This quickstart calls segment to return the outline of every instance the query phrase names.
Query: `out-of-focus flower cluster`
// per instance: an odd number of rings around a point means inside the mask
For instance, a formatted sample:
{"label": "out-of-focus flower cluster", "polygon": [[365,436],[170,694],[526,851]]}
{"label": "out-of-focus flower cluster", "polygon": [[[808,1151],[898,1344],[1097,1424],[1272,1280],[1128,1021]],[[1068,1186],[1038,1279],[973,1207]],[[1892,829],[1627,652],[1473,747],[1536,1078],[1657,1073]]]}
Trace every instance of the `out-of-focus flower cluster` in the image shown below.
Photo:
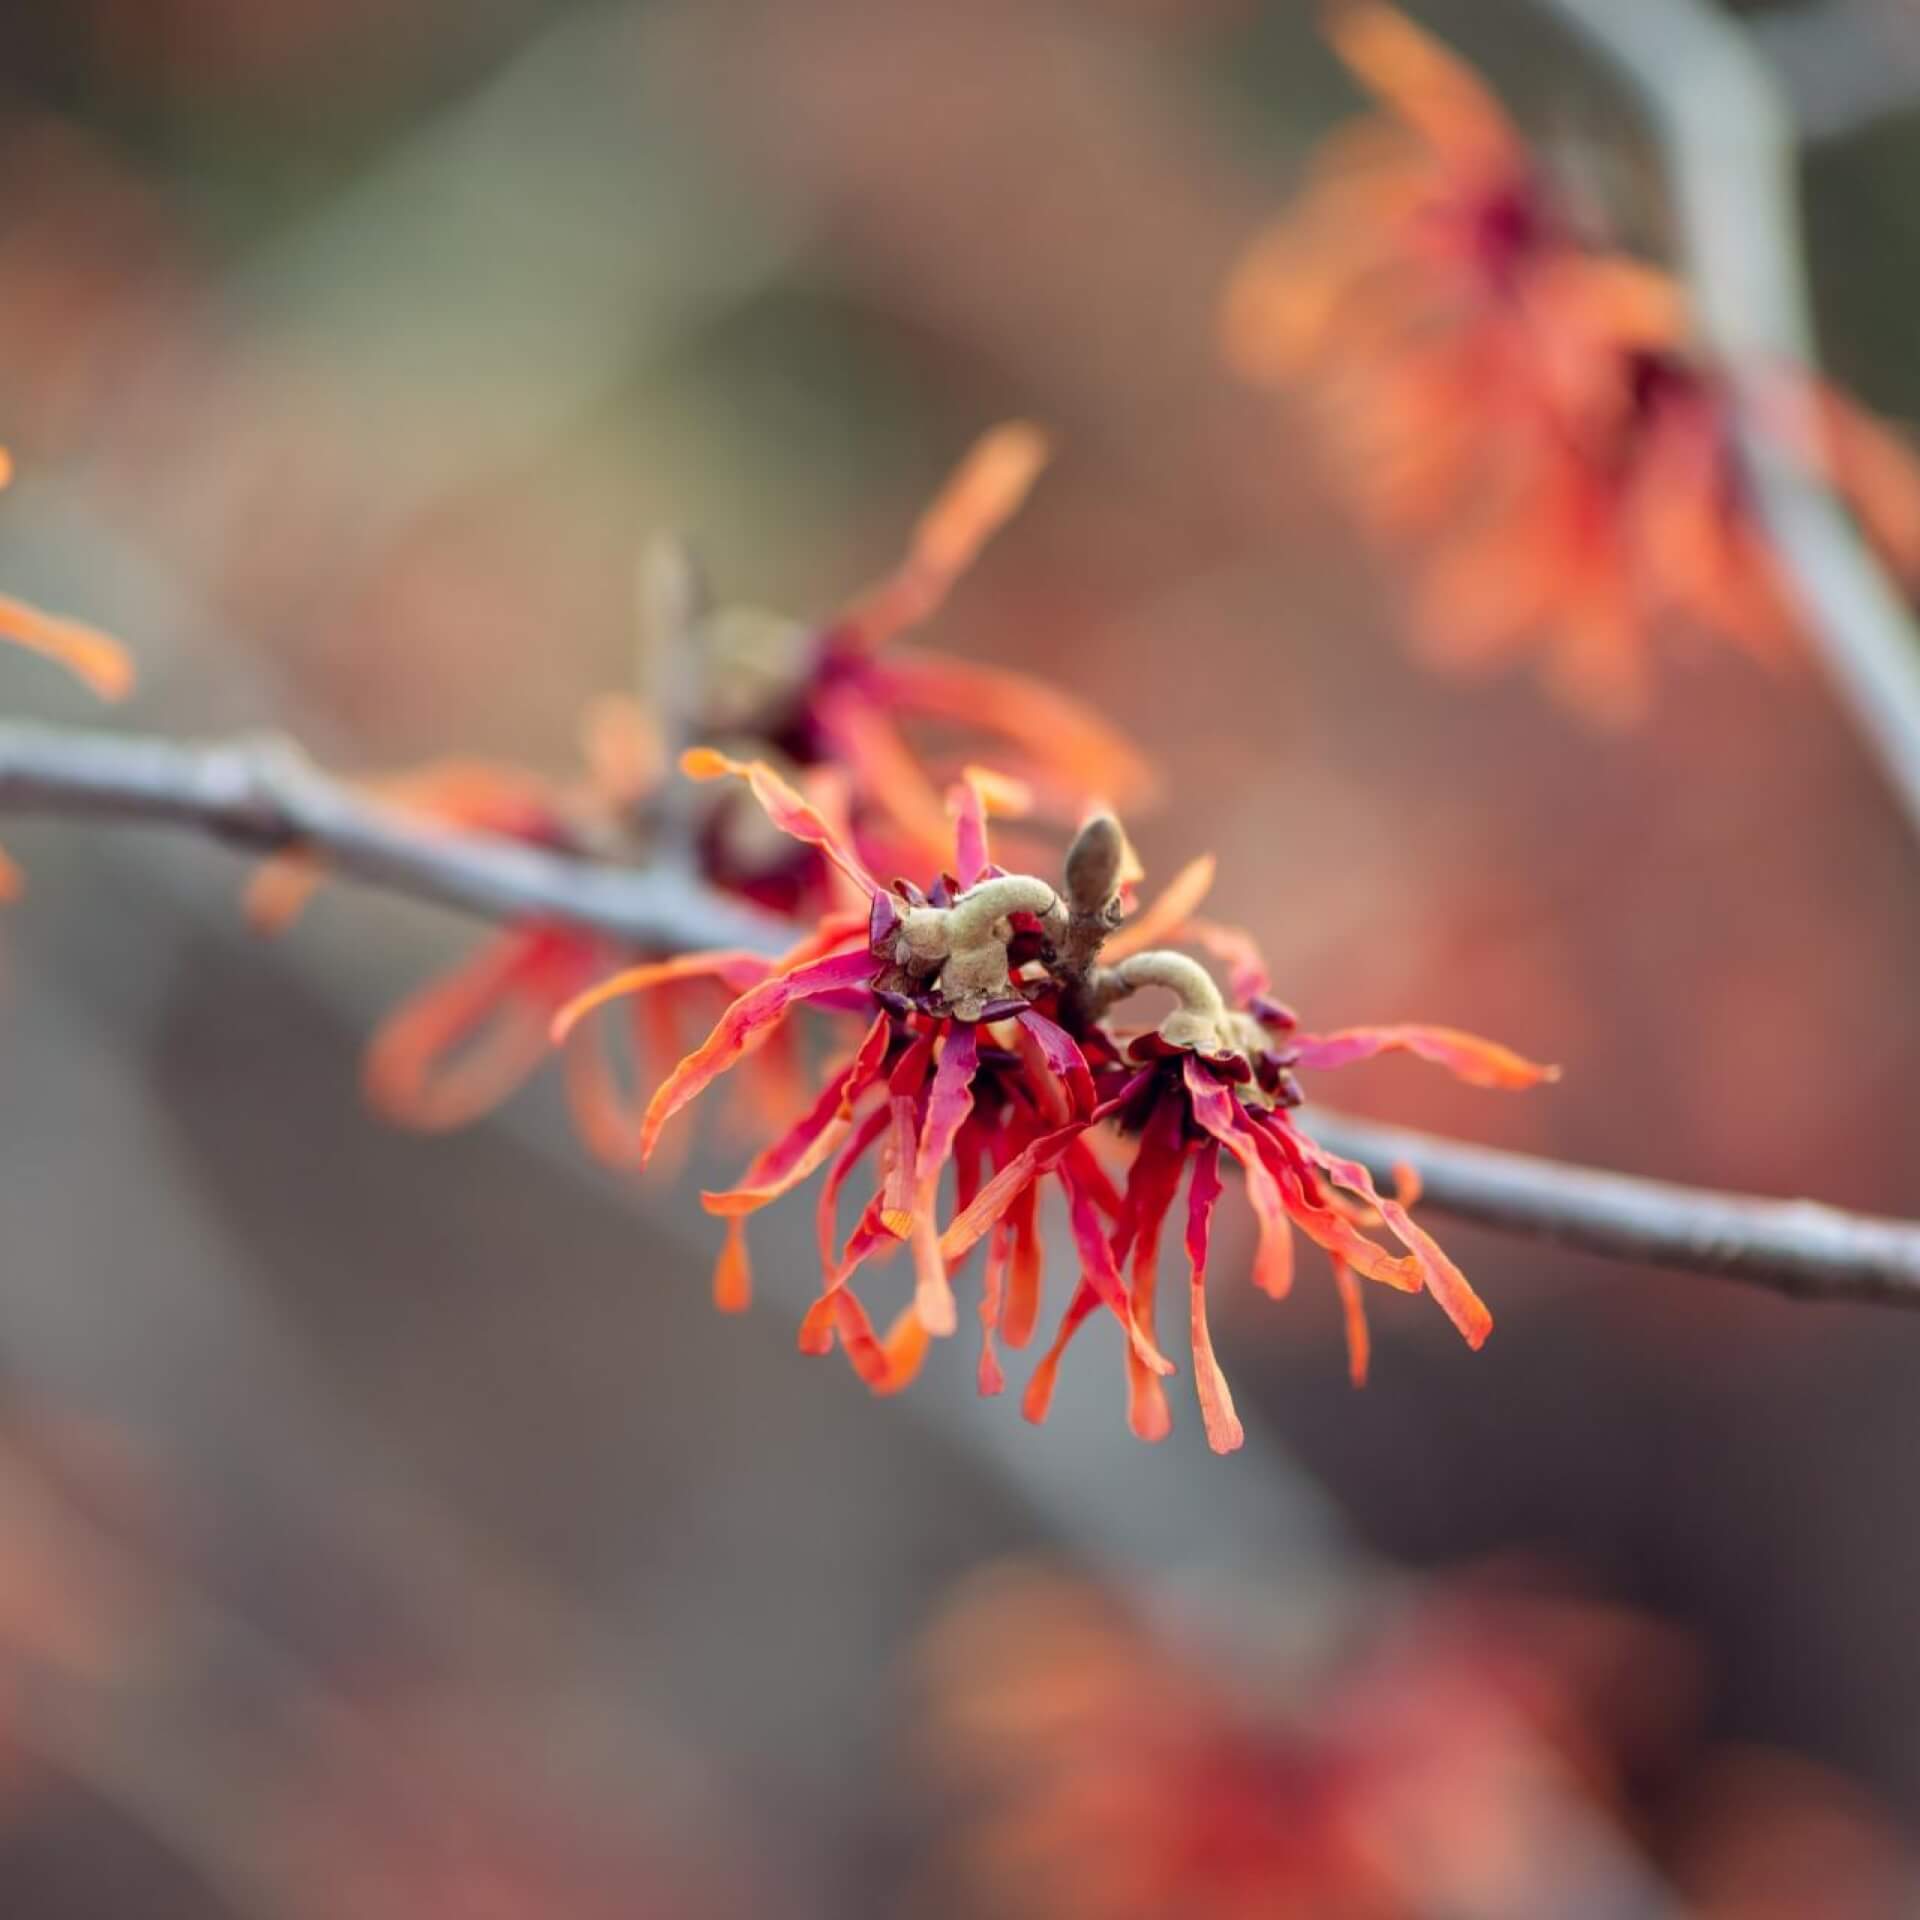
{"label": "out-of-focus flower cluster", "polygon": [[[1773,663],[1793,655],[1797,619],[1742,470],[1728,381],[1697,339],[1681,292],[1663,271],[1587,236],[1545,158],[1471,67],[1378,0],[1338,0],[1327,12],[1330,42],[1377,109],[1329,137],[1294,208],[1252,246],[1230,281],[1222,313],[1228,360],[1259,385],[1308,386],[1319,400],[1359,514],[1385,541],[1418,555],[1411,629],[1420,656],[1444,668],[1491,669],[1535,648],[1554,691],[1603,724],[1634,720],[1648,700],[1651,635],[1666,627],[1728,640]],[[1764,426],[1780,454],[1837,492],[1889,567],[1920,585],[1920,470],[1904,443],[1832,387],[1782,365]]]}
{"label": "out-of-focus flower cluster", "polygon": [[1646,1910],[1662,1877],[1659,1911],[1740,1920],[1804,1911],[1867,1920],[1900,1912],[1907,1866],[1886,1815],[1838,1777],[1781,1753],[1704,1746],[1697,1727],[1704,1690],[1692,1650],[1679,1632],[1540,1582],[1488,1575],[1445,1584],[1357,1629],[1338,1652],[1256,1659],[1170,1643],[1110,1592],[1046,1567],[1011,1564],[977,1575],[956,1592],[923,1639],[917,1664],[919,1780],[930,1837],[916,1912],[1132,1920],[1175,1914],[1206,1920],[1298,1913],[1320,1920],[1404,1920],[1437,1913],[1514,1914]]}

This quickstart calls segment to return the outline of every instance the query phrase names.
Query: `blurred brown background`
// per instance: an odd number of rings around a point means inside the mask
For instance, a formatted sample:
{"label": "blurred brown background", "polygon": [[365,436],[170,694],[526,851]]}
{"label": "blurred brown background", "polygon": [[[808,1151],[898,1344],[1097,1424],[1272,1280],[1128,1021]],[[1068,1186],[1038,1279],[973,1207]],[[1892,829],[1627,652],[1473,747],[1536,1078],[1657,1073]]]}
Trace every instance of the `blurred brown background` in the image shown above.
{"label": "blurred brown background", "polygon": [[[460,749],[565,769],[581,704],[630,672],[630,566],[645,528],[693,528],[725,594],[801,612],[878,571],[958,450],[1004,415],[1050,423],[1061,458],[937,627],[942,646],[1041,669],[1105,706],[1161,758],[1172,803],[1135,833],[1153,870],[1217,849],[1220,911],[1263,936],[1282,993],[1321,1025],[1420,1017],[1489,1031],[1567,1068],[1560,1088],[1511,1103],[1384,1065],[1339,1090],[1358,1109],[1639,1172],[1912,1214],[1920,858],[1812,672],[1773,681],[1733,656],[1672,659],[1648,731],[1598,739],[1517,680],[1470,688],[1421,678],[1400,654],[1398,581],[1342,514],[1303,416],[1236,387],[1215,358],[1213,306],[1226,269],[1352,99],[1302,5],[1164,0],[730,0],[714,5],[492,0],[67,0],[0,10],[0,430],[23,475],[0,509],[0,578],[127,637],[144,671],[125,725],[182,734],[279,729],[343,768],[386,768]],[[1477,1358],[1431,1313],[1381,1311],[1373,1385],[1347,1389],[1331,1290],[1312,1273],[1282,1309],[1237,1284],[1242,1244],[1223,1248],[1214,1327],[1254,1441],[1215,1461],[1185,1406],[1161,1450],[1125,1435],[1111,1330],[1093,1329],[1044,1432],[973,1396],[957,1351],[894,1403],[790,1352],[806,1271],[804,1221],[770,1222],[752,1318],[723,1322],[706,1305],[710,1228],[687,1187],[621,1186],[583,1167],[544,1088],[483,1129],[431,1142],[385,1132],[358,1105],[357,1050],[380,1009],[472,936],[464,923],[338,888],[278,946],[242,930],[234,863],[203,846],[9,825],[33,886],[5,928],[0,1613],[0,1909],[11,1915],[870,1913],[1013,1910],[915,1864],[971,1831],[913,1759],[925,1731],[909,1654],[965,1577],[1010,1555],[1062,1559],[1110,1584],[1239,1689],[1315,1670],[1416,1573],[1519,1555],[1680,1637],[1687,1680],[1635,1659],[1611,1682],[1673,1725],[1598,1796],[1603,1861],[1435,1912],[1896,1912],[1920,1808],[1920,1537],[1907,1464],[1920,1446],[1920,1326],[1449,1233],[1500,1324]],[[1811,252],[1833,366],[1884,411],[1920,415],[1916,117],[1893,114],[1815,155]],[[1700,1865],[1702,1753],[1784,1750],[1885,1870],[1856,1904],[1771,1906]],[[1539,122],[1579,126],[1643,192],[1654,176],[1615,97],[1523,4],[1423,8]],[[91,723],[84,694],[9,657],[9,708]]]}

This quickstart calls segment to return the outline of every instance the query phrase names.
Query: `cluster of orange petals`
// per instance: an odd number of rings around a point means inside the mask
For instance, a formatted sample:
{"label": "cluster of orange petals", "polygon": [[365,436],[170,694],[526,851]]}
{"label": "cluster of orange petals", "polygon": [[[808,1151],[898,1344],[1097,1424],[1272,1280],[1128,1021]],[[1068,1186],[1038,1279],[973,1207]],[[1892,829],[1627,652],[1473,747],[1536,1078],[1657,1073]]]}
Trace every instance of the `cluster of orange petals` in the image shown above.
{"label": "cluster of orange petals", "polygon": [[[1214,863],[1196,859],[1154,903],[1134,912],[1138,865],[1105,804],[1149,789],[1135,751],[1067,697],[1024,678],[894,644],[941,606],[984,542],[1023,501],[1047,454],[1043,436],[1017,422],[984,435],[916,527],[898,568],[813,629],[749,618],[748,635],[774,641],[744,676],[760,712],[746,726],[728,688],[711,691],[730,723],[692,721],[754,757],[690,748],[680,768],[697,781],[739,780],[690,813],[668,801],[658,732],[633,702],[603,700],[588,717],[584,779],[567,786],[489,763],[451,762],[367,785],[380,800],[455,828],[579,857],[650,857],[665,830],[710,887],[790,918],[794,940],[785,954],[628,952],[592,931],[547,918],[508,926],[391,1013],[368,1046],[363,1082],[383,1116],[425,1131],[465,1125],[519,1089],[559,1044],[576,1131],[607,1163],[636,1169],[654,1159],[668,1119],[737,1068],[741,1113],[764,1143],[735,1186],[703,1196],[725,1228],[713,1289],[722,1310],[743,1311],[753,1293],[746,1221],[817,1173],[821,1289],[799,1328],[803,1351],[840,1350],[874,1392],[898,1392],[959,1323],[954,1274],[981,1247],[979,1387],[1002,1390],[1001,1352],[1033,1341],[1042,1309],[1045,1202],[1059,1201],[1080,1271],[1022,1398],[1029,1419],[1045,1419],[1067,1347],[1090,1319],[1106,1315],[1122,1330],[1129,1426],[1148,1441],[1172,1429],[1164,1380],[1176,1371],[1155,1330],[1159,1249],[1183,1186],[1188,1346],[1207,1441],[1224,1453],[1244,1438],[1209,1332],[1206,1289],[1215,1208],[1237,1168],[1258,1231],[1252,1278],[1271,1297],[1289,1292],[1295,1230],[1327,1252],[1344,1307],[1352,1379],[1363,1382],[1370,1358],[1363,1283],[1433,1296],[1472,1347],[1484,1341],[1492,1319],[1460,1271],[1411,1215],[1412,1180],[1382,1195],[1367,1168],[1329,1153],[1293,1121],[1294,1076],[1397,1050],[1486,1086],[1525,1087],[1552,1075],[1507,1049],[1447,1028],[1402,1026],[1308,1035],[1269,997],[1264,965],[1245,936],[1196,918]],[[1100,914],[1107,981],[1119,996],[1168,984],[1200,1008],[1142,1033],[1117,1028],[1061,968],[1067,908],[1050,883],[994,864],[987,814],[1097,820],[1112,875]],[[323,871],[313,853],[295,847],[257,872],[248,901],[256,925],[278,928],[300,911]],[[877,1324],[860,1292],[869,1271],[905,1250],[914,1275],[906,1296]],[[823,1082],[815,1082],[800,1008],[851,1025]],[[1224,963],[1227,991],[1193,958],[1159,950],[1162,942],[1201,947]],[[941,747],[994,751],[1002,772],[942,761]],[[864,1170],[872,1181],[849,1226],[839,1218],[843,1191]],[[687,1053],[687,1028],[718,1014],[709,1036]],[[585,1016],[623,1001],[625,1027]]]}
{"label": "cluster of orange petals", "polygon": [[[1005,1384],[997,1349],[1029,1343],[1041,1309],[1044,1195],[1060,1198],[1080,1275],[1022,1400],[1029,1420],[1045,1419],[1065,1348],[1089,1318],[1110,1313],[1123,1332],[1130,1428],[1143,1440],[1163,1439],[1172,1423],[1162,1382],[1176,1367],[1159,1346],[1155,1308],[1161,1235],[1184,1182],[1189,1338],[1197,1399],[1210,1446],[1227,1453],[1245,1437],[1209,1335],[1205,1285],[1224,1164],[1238,1166],[1258,1231],[1254,1283],[1276,1299],[1291,1290],[1295,1228],[1328,1253],[1346,1310],[1353,1378],[1365,1378],[1368,1340],[1360,1281],[1433,1296],[1472,1347],[1485,1340],[1492,1318],[1457,1267],[1409,1213],[1413,1192],[1382,1196],[1365,1167],[1328,1152],[1292,1121],[1293,1075],[1398,1051],[1440,1064],[1477,1086],[1523,1088],[1554,1076],[1505,1047],[1453,1029],[1394,1025],[1308,1035],[1268,994],[1265,970],[1247,937],[1192,918],[1212,865],[1200,861],[1108,944],[1121,965],[1155,964],[1141,984],[1185,985],[1207,1019],[1129,1034],[1089,1012],[1057,974],[1049,927],[1063,907],[1046,883],[996,867],[988,849],[987,806],[1008,784],[974,777],[952,790],[953,864],[926,888],[880,885],[826,817],[770,767],[700,749],[685,760],[693,777],[743,779],[778,830],[824,855],[865,906],[824,916],[812,935],[750,985],[656,1090],[639,1130],[642,1157],[653,1151],[667,1122],[726,1074],[784,1035],[801,1007],[850,1021],[854,1037],[804,1114],[763,1148],[734,1187],[703,1198],[728,1225],[714,1286],[722,1308],[744,1308],[751,1287],[744,1221],[825,1169],[815,1217],[823,1287],[799,1329],[803,1352],[843,1349],[856,1374],[878,1393],[897,1392],[917,1374],[932,1340],[957,1331],[954,1272],[981,1245],[979,1390],[997,1394]],[[571,1045],[589,1013],[663,985],[666,969],[644,964],[599,984],[560,1014],[555,1036]],[[909,1293],[880,1333],[855,1285],[867,1268],[905,1250],[914,1272]],[[1162,932],[1220,952],[1231,971],[1232,1010],[1199,964],[1146,949]],[[872,1189],[842,1237],[841,1192],[864,1166]]]}
{"label": "cluster of orange petals", "polygon": [[[558,921],[536,920],[507,926],[408,997],[381,1022],[366,1048],[361,1075],[369,1103],[389,1122],[423,1132],[449,1131],[475,1122],[520,1089],[551,1058],[550,1027],[558,1011],[630,957],[612,940]],[[591,1153],[612,1166],[631,1167],[639,1159],[639,1089],[682,1054],[690,1032],[771,967],[763,956],[728,952],[663,959],[652,966],[654,991],[636,1009],[622,1048],[610,1035],[579,1034],[563,1053],[565,1090],[576,1133]],[[364,783],[366,791],[387,804],[457,830],[579,855],[626,791],[620,775],[637,757],[627,742],[608,739],[633,717],[598,709],[590,719],[587,757],[596,779],[577,793],[510,766],[459,759]],[[263,863],[250,880],[246,903],[249,920],[261,932],[280,932],[302,911],[325,871],[310,853],[294,848]],[[799,1062],[782,1048],[759,1060],[755,1093],[764,1109],[779,1112],[796,1094]]]}
{"label": "cluster of orange petals", "polygon": [[[908,725],[991,745],[1029,791],[1069,814],[1094,792],[1123,802],[1147,795],[1152,779],[1138,751],[1081,703],[1026,675],[894,643],[937,612],[987,540],[1020,507],[1049,456],[1046,438],[1028,423],[1009,422],[983,435],[918,522],[899,566],[818,625],[799,628],[787,681],[752,723],[753,742],[804,786],[866,860],[883,870],[936,863],[947,829],[939,785]],[[755,954],[635,955],[558,921],[509,926],[409,998],[383,1022],[368,1046],[362,1079],[373,1107],[393,1123],[428,1132],[461,1127],[485,1115],[522,1087],[549,1057],[548,1029],[556,1013],[615,968],[637,963],[648,989],[623,1037],[578,1032],[565,1047],[566,1092],[578,1135],[598,1158],[625,1167],[642,1158],[638,1090],[684,1053],[689,1032],[773,965]],[[649,854],[652,804],[667,773],[653,719],[625,697],[605,695],[589,708],[581,734],[586,778],[565,786],[513,767],[459,759],[363,783],[371,796],[449,827],[573,854]],[[701,822],[695,856],[708,883],[757,905],[808,917],[831,906],[838,883],[815,847],[791,858],[717,806]],[[261,931],[280,930],[301,912],[325,871],[318,857],[297,847],[264,863],[249,886],[248,916]],[[758,1053],[740,1107],[756,1123],[794,1108],[804,1092],[792,1044],[780,1036]],[[745,1279],[722,1282],[723,1298],[743,1299]]]}
{"label": "cluster of orange petals", "polygon": [[[1663,627],[1726,639],[1769,662],[1792,656],[1797,619],[1744,480],[1726,382],[1692,334],[1684,300],[1664,272],[1583,238],[1532,146],[1469,66],[1380,0],[1343,0],[1327,18],[1332,45],[1379,110],[1330,137],[1295,208],[1251,247],[1225,293],[1222,334],[1230,363],[1257,384],[1313,384],[1359,513],[1379,534],[1419,555],[1412,626],[1418,653],[1441,667],[1484,670],[1536,648],[1549,686],[1600,723],[1631,722],[1649,698],[1649,636]],[[1894,572],[1920,582],[1920,469],[1901,440],[1829,386],[1780,367],[1769,430],[1781,453],[1836,490]]]}

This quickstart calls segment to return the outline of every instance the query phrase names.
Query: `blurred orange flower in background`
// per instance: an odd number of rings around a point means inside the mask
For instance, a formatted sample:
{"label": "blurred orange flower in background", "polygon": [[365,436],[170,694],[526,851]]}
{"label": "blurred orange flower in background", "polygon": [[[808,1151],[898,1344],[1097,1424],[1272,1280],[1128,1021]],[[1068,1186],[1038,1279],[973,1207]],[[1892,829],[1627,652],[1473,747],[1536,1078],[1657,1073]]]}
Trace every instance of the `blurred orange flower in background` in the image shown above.
{"label": "blurred orange flower in background", "polygon": [[[924,1857],[929,1911],[1090,1920],[1246,1920],[1285,1913],[1323,1920],[1399,1920],[1437,1913],[1506,1914],[1642,1910],[1669,1851],[1702,1904],[1660,1907],[1728,1920],[1760,1920],[1791,1911],[1873,1920],[1895,1913],[1903,1863],[1884,1810],[1812,1763],[1704,1746],[1698,1729],[1704,1694],[1696,1653],[1682,1633],[1516,1569],[1477,1572],[1361,1612],[1336,1647],[1288,1640],[1268,1656],[1156,1629],[1120,1593],[1044,1565],[1007,1562],[956,1587],[919,1646],[917,1755],[931,1842]],[[1646,1779],[1660,1781],[1674,1812],[1656,1824],[1636,1801]],[[1811,1904],[1782,1906],[1765,1889],[1773,1883]]]}
{"label": "blurred orange flower in background", "polygon": [[[1638,719],[1650,695],[1650,641],[1665,628],[1716,637],[1772,663],[1792,656],[1798,620],[1750,498],[1727,384],[1693,333],[1681,292],[1660,269],[1591,242],[1562,202],[1544,160],[1475,72],[1398,12],[1373,0],[1347,0],[1328,11],[1331,44],[1380,109],[1329,138],[1294,209],[1250,248],[1225,290],[1221,331],[1229,363],[1257,385],[1313,387],[1358,514],[1379,537],[1416,555],[1410,627],[1418,656],[1443,669],[1486,670],[1535,649],[1549,687],[1603,725]],[[1838,492],[1886,563],[1908,583],[1920,583],[1920,471],[1905,443],[1832,388],[1784,366],[1773,373],[1777,402],[1761,425],[1783,455]]]}
{"label": "blurred orange flower in background", "polygon": [[[490,934],[466,961],[412,995],[382,1022],[366,1049],[362,1080],[371,1106],[395,1124],[431,1133],[459,1128],[489,1113],[524,1085],[550,1055],[549,1028],[555,1013],[628,957],[613,941],[559,922],[531,921]],[[519,769],[473,761],[451,761],[363,783],[374,797],[459,830],[581,856],[609,850],[623,830],[623,813],[645,796],[648,758],[638,716],[625,709],[592,711],[587,731],[590,779],[567,789]],[[767,971],[767,961],[748,954],[728,953],[662,961],[657,988],[629,1032],[625,1071],[604,1034],[580,1033],[564,1052],[566,1092],[577,1135],[595,1156],[615,1166],[639,1164],[638,1087],[685,1049],[685,1022],[747,987]],[[247,915],[259,931],[280,931],[301,911],[323,872],[313,856],[296,848],[264,862],[248,887]],[[784,1054],[759,1061],[761,1096],[777,1102],[791,1093],[795,1068]]]}

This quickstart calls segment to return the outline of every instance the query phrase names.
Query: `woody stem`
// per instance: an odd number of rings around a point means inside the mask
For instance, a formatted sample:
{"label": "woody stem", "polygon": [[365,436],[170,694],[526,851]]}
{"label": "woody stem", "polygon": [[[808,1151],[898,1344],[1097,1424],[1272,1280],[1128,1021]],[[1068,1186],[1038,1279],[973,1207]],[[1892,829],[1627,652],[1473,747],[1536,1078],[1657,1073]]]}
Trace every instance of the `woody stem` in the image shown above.
{"label": "woody stem", "polygon": [[[628,870],[449,830],[387,807],[319,771],[285,741],[248,741],[203,745],[0,721],[0,814],[78,817],[179,828],[256,852],[307,846],[341,874],[496,920],[543,919],[577,926],[658,955],[729,945],[774,954],[791,939],[791,928],[667,869]],[[1315,1108],[1306,1124],[1325,1144],[1386,1178],[1400,1162],[1419,1171],[1431,1209],[1517,1235],[1555,1240],[1613,1260],[1710,1272],[1806,1300],[1851,1300],[1920,1309],[1920,1223],[1850,1214],[1804,1201],[1785,1202],[1680,1187],[1424,1136]],[[1105,975],[1145,986],[1169,956],[1142,954]]]}

